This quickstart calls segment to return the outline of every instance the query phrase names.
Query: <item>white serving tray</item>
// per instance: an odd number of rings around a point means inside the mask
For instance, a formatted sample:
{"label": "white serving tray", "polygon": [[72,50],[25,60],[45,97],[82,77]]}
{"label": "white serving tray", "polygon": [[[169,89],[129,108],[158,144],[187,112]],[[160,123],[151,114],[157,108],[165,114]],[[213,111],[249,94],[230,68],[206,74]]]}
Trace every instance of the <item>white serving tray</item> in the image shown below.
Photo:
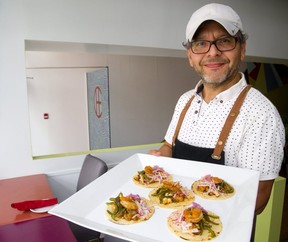
{"label": "white serving tray", "polygon": [[236,193],[232,198],[222,201],[206,200],[196,196],[195,201],[205,208],[219,215],[223,224],[223,230],[219,236],[212,242],[245,242],[249,242],[252,229],[253,220],[259,177],[259,172],[243,169],[200,162],[162,157],[158,157],[146,154],[135,154],[119,164],[78,192],[73,195],[49,211],[50,213],[85,227],[107,234],[130,241],[139,242],[183,242],[184,240],[171,233],[167,226],[167,217],[175,210],[164,208],[160,208],[156,207],[155,214],[147,221],[132,225],[120,225],[110,222],[105,215],[106,205],[110,197],[115,197],[121,192],[125,195],[132,193],[148,198],[148,194],[152,189],[136,186],[132,180],[133,176],[147,165],[157,165],[164,168],[168,172],[172,174],[174,181],[180,181],[182,185],[190,188],[192,183],[196,180],[208,174],[220,177],[235,187]]}

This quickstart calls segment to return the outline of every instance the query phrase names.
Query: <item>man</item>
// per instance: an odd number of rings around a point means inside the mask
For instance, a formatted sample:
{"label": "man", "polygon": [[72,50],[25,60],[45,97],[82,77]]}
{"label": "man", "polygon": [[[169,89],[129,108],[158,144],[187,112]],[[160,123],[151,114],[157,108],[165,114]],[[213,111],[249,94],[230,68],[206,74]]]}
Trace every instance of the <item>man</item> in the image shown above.
{"label": "man", "polygon": [[[260,179],[256,204],[255,214],[261,213],[268,202],[274,180],[278,175],[283,158],[283,149],[285,141],[283,124],[277,110],[269,100],[253,87],[249,90],[244,76],[240,71],[240,65],[245,56],[247,36],[243,30],[240,18],[231,7],[220,4],[208,4],[196,11],[191,17],[186,30],[186,40],[183,44],[186,48],[187,56],[190,64],[202,78],[195,88],[183,94],[178,101],[172,119],[165,137],[165,142],[159,150],[151,150],[150,154],[208,162],[250,169],[260,171]],[[221,132],[226,120],[229,133]],[[236,102],[238,105],[239,115],[237,109],[229,113]],[[236,101],[241,92],[242,101]]]}

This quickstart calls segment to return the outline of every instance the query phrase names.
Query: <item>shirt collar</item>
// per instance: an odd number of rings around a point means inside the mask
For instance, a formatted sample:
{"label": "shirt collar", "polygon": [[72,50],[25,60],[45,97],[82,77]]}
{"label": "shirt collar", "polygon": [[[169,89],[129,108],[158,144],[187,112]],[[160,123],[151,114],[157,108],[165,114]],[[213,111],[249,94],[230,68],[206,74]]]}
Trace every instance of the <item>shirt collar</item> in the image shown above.
{"label": "shirt collar", "polygon": [[[247,84],[244,74],[241,71],[241,78],[238,82],[228,89],[218,94],[214,99],[214,100],[218,100],[227,101],[233,98],[239,94]],[[199,96],[203,89],[203,84],[201,79],[197,84],[194,90],[196,95],[197,93]]]}

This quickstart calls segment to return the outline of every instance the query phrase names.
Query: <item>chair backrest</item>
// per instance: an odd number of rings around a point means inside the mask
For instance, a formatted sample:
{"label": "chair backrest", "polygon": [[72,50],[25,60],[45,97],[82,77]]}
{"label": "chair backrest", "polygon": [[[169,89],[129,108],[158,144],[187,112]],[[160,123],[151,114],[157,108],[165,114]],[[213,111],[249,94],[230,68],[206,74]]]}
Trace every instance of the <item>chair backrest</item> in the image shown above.
{"label": "chair backrest", "polygon": [[85,157],[85,158],[81,169],[77,185],[77,191],[78,191],[87,185],[106,172],[107,172],[108,168],[106,163],[102,160],[96,157],[89,154]]}
{"label": "chair backrest", "polygon": [[261,214],[257,216],[256,229],[255,231],[254,242],[274,242],[279,241],[280,237],[282,217],[285,192],[286,179],[280,176],[275,179],[269,200],[264,210]]}

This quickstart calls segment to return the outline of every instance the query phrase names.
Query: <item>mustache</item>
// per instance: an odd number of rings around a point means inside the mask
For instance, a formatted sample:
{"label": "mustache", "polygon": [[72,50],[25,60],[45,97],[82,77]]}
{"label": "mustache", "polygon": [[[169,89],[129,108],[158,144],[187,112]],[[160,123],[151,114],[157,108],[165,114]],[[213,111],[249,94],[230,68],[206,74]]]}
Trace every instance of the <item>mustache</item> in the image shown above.
{"label": "mustache", "polygon": [[212,63],[229,63],[229,60],[225,59],[226,58],[216,57],[212,57],[204,61],[202,61],[202,65],[204,65]]}

